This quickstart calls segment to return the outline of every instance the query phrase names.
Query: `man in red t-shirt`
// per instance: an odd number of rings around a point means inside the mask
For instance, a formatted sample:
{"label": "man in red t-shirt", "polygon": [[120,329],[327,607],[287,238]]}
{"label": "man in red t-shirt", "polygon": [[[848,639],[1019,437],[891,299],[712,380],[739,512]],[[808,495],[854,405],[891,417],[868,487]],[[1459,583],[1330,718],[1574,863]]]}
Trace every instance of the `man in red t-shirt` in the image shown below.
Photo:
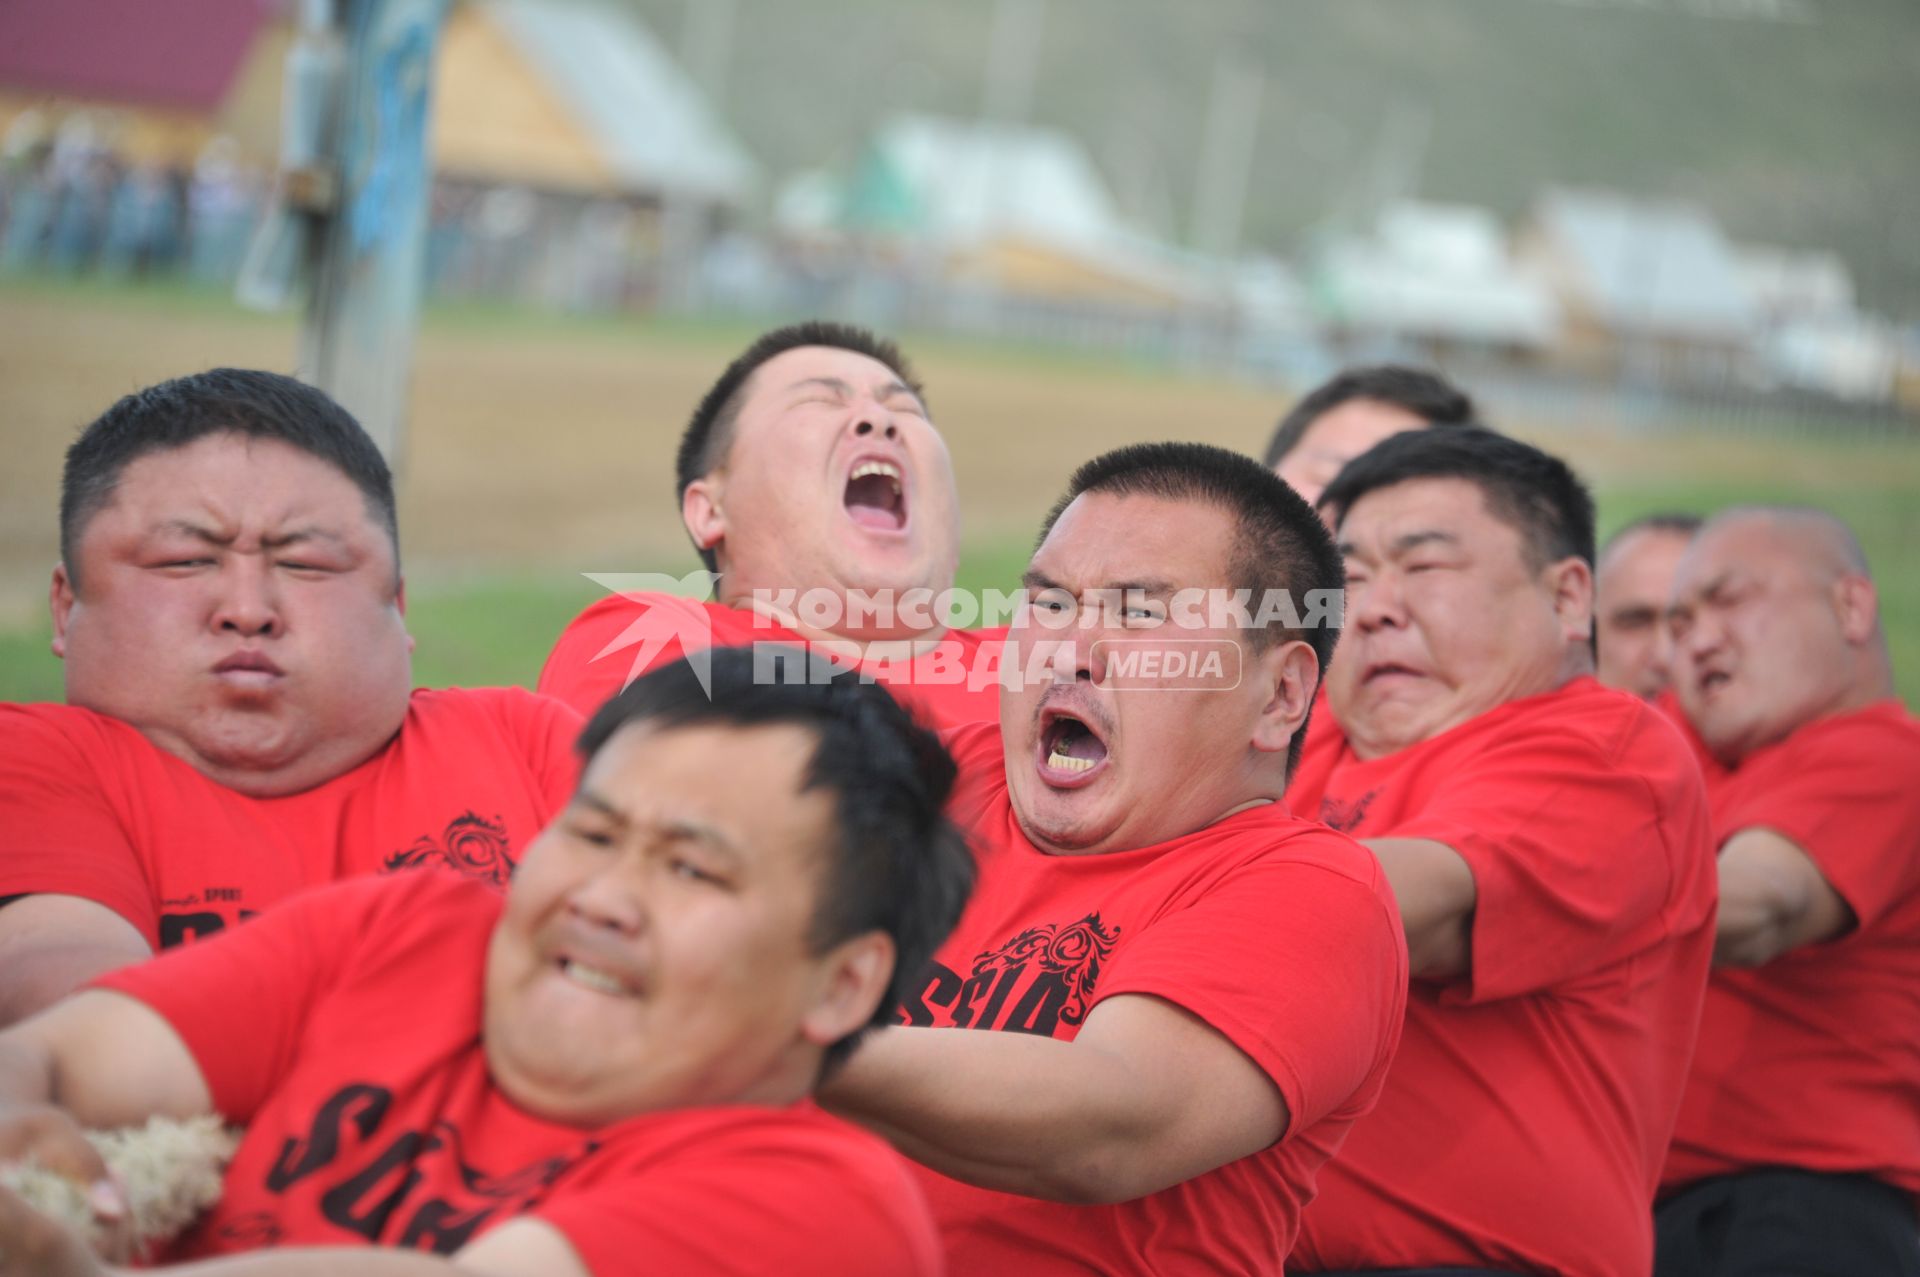
{"label": "man in red t-shirt", "polygon": [[0,1025],[21,1017],[102,972],[243,919],[296,890],[342,876],[422,864],[444,864],[499,885],[521,847],[567,799],[576,769],[568,747],[581,721],[568,707],[515,689],[413,692],[389,470],[353,417],[319,391],[276,374],[222,368],[160,384],[123,399],[84,431],[67,455],[61,506],[62,557],[52,580],[53,650],[65,660],[66,705],[0,705]]}
{"label": "man in red t-shirt", "polygon": [[1714,883],[1700,770],[1674,726],[1642,701],[1591,678],[1593,512],[1586,489],[1564,463],[1528,445],[1477,428],[1396,435],[1352,463],[1323,494],[1348,571],[1346,635],[1328,677],[1333,720],[1311,739],[1288,801],[1361,839],[1379,855],[1405,921],[1413,977],[1403,1041],[1379,1105],[1321,1174],[1321,1194],[1306,1211],[1292,1267],[1314,1272],[1425,1268],[1588,1277],[1643,1277],[1651,1260],[1650,1203],[1685,1079],[1711,954]]}
{"label": "man in red t-shirt", "polygon": [[[78,1128],[214,1113],[246,1130],[214,1208],[160,1258],[205,1273],[495,1274],[499,1277],[614,1277],[622,1273],[936,1277],[944,1268],[928,1208],[904,1163],[880,1141],[806,1104],[808,1092],[890,1009],[961,911],[974,873],[962,839],[941,812],[956,773],[951,758],[882,691],[853,677],[760,685],[748,652],[719,655],[706,679],[681,661],[653,673],[599,713],[580,739],[587,766],[575,799],[530,847],[507,894],[439,871],[335,884],[278,906],[247,926],[121,971],[0,1036],[0,1162],[30,1156],[91,1186],[96,1208],[111,1218],[117,1190]],[[104,1272],[80,1240],[0,1189],[0,1257],[71,1277]]]}
{"label": "man in red t-shirt", "polygon": [[1660,1277],[1920,1273],[1914,1198],[1920,1191],[1920,751],[1920,724],[1897,700],[1873,582],[1858,542],[1839,519],[1812,509],[1759,508],[1725,511],[1706,526],[1681,562],[1670,614],[1676,647],[1674,691],[1707,754],[1707,782],[1720,889],[1716,955],[1698,1046],[1656,1213]]}
{"label": "man in red t-shirt", "polygon": [[881,1031],[821,1093],[827,1106],[870,1125],[918,1160],[955,1274],[1279,1273],[1318,1168],[1374,1100],[1397,1038],[1405,994],[1405,946],[1378,863],[1349,839],[1295,816],[1279,801],[1333,633],[1326,623],[1341,572],[1324,527],[1292,490],[1253,460],[1199,444],[1125,448],[1084,465],[1052,515],[1025,577],[1029,598],[1007,641],[1020,675],[1003,694],[999,726],[973,725],[948,737],[963,772],[952,810],[972,835],[982,875],[973,905],[903,1003],[902,1026]]}
{"label": "man in red t-shirt", "polygon": [[1595,576],[1597,676],[1601,682],[1653,701],[1670,685],[1672,645],[1665,614],[1680,558],[1702,521],[1698,516],[1680,513],[1661,513],[1640,518],[1619,529],[1600,550]]}
{"label": "man in red t-shirt", "polygon": [[664,660],[716,646],[754,643],[801,644],[888,685],[907,706],[940,728],[992,719],[997,712],[998,656],[1004,629],[948,628],[959,533],[958,505],[949,455],[906,360],[892,343],[851,326],[813,321],[767,332],[730,365],[698,404],[678,448],[676,493],[684,523],[713,580],[716,598],[705,603],[643,587],[592,603],[563,631],[541,672],[537,689],[588,714],[638,674]]}

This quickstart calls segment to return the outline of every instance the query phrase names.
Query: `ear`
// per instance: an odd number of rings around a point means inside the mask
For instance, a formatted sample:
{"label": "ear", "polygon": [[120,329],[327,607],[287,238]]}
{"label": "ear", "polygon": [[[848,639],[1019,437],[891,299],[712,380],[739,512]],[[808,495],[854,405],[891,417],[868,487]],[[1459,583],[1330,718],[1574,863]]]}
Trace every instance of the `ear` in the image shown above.
{"label": "ear", "polygon": [[1252,743],[1256,749],[1270,753],[1285,753],[1305,721],[1320,681],[1319,663],[1311,646],[1301,639],[1276,645],[1256,658],[1247,677],[1259,679],[1268,696],[1255,725]]}
{"label": "ear", "polygon": [[[403,576],[396,581],[396,597],[395,602],[396,610],[404,622],[407,608],[406,584]],[[409,630],[406,635],[408,653],[412,654],[416,647],[416,640]]]}
{"label": "ear", "polygon": [[65,564],[61,562],[56,564],[52,572],[49,601],[53,632],[50,647],[55,657],[62,658],[66,655],[67,638],[70,616],[76,600],[75,590]]}
{"label": "ear", "polygon": [[1587,642],[1592,638],[1594,619],[1594,588],[1592,568],[1586,561],[1577,557],[1570,557],[1558,561],[1545,569],[1545,580],[1564,639],[1569,642]]}
{"label": "ear", "polygon": [[1877,590],[1870,578],[1859,575],[1843,575],[1831,586],[1836,616],[1843,634],[1848,642],[1857,646],[1870,641],[1879,629]]}
{"label": "ear", "polygon": [[896,953],[891,937],[880,931],[870,931],[842,942],[821,960],[822,977],[811,1004],[801,1021],[802,1036],[813,1045],[825,1047],[868,1024],[885,995],[894,971]]}
{"label": "ear", "polygon": [[714,550],[723,540],[727,529],[723,506],[724,482],[711,474],[691,482],[682,494],[682,522],[699,550]]}

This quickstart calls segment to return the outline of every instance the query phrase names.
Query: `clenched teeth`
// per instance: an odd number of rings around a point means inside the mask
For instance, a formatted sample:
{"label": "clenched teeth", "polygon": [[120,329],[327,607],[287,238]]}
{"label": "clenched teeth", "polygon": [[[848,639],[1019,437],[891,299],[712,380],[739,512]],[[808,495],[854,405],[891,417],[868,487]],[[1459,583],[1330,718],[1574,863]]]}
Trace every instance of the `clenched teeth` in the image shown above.
{"label": "clenched teeth", "polygon": [[575,983],[593,990],[617,996],[626,995],[627,989],[623,982],[613,974],[568,960],[561,963],[562,974]]}
{"label": "clenched teeth", "polygon": [[1048,765],[1056,769],[1076,773],[1088,771],[1096,765],[1096,760],[1076,758],[1055,750],[1049,753]]}

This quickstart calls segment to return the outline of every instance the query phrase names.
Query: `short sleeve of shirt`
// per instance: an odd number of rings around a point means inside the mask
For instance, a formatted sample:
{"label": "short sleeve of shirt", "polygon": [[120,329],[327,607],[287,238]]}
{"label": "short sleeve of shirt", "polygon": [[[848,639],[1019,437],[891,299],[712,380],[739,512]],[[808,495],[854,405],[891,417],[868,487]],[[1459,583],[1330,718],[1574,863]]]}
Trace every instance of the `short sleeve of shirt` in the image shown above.
{"label": "short sleeve of shirt", "polygon": [[1364,882],[1323,866],[1276,860],[1244,867],[1189,907],[1162,918],[1135,937],[1101,980],[1100,1000],[1122,994],[1150,994],[1197,1015],[1253,1059],[1280,1089],[1290,1111],[1289,1137],[1339,1110],[1395,1050],[1404,1011],[1408,972],[1403,930],[1389,896]]}
{"label": "short sleeve of shirt", "polygon": [[1801,742],[1790,739],[1750,777],[1735,772],[1734,796],[1716,816],[1722,842],[1746,828],[1766,828],[1787,838],[1811,857],[1824,877],[1847,902],[1864,930],[1920,887],[1920,732],[1903,731],[1887,720],[1859,715],[1819,726]]}
{"label": "short sleeve of shirt", "polygon": [[152,960],[105,975],[92,984],[137,999],[166,1019],[184,1041],[207,1082],[217,1110],[232,1121],[247,1122],[292,1065],[308,1013],[340,966],[351,938],[376,932],[376,916],[400,898],[411,899],[438,875],[420,874],[381,879],[358,879],[327,886],[283,902],[240,927],[227,929],[208,939],[168,951]]}
{"label": "short sleeve of shirt", "polygon": [[575,1192],[558,1191],[532,1213],[562,1232],[595,1277],[613,1277],[631,1271],[638,1255],[649,1273],[694,1273],[733,1277],[778,1273],[788,1277],[934,1277],[945,1270],[929,1209],[896,1154],[856,1131],[835,1131],[827,1123],[745,1123],[713,1133],[627,1178],[614,1172]]}
{"label": "short sleeve of shirt", "polygon": [[635,677],[689,652],[715,643],[716,612],[698,601],[668,595],[622,596],[601,599],[584,610],[561,634],[541,671],[536,691],[566,703],[587,719]]}
{"label": "short sleeve of shirt", "polygon": [[[66,894],[94,901],[114,911],[138,929],[151,947],[158,947],[158,916],[146,873],[127,830],[101,777],[112,765],[103,740],[86,740],[99,734],[80,712],[61,706],[0,705],[0,898],[32,894]],[[68,731],[61,718],[73,719]]]}
{"label": "short sleeve of shirt", "polygon": [[543,816],[549,818],[564,808],[571,799],[579,779],[580,763],[574,748],[584,724],[581,714],[568,704],[549,696],[529,694],[517,689],[505,689],[511,699],[512,717],[544,802]]}
{"label": "short sleeve of shirt", "polygon": [[1002,737],[997,724],[984,722],[964,725],[940,733],[940,739],[956,763],[957,777],[953,794],[949,804],[949,814],[964,828],[969,828],[1005,779],[1005,763]]}
{"label": "short sleeve of shirt", "polygon": [[[1685,810],[1667,811],[1634,761],[1618,757],[1581,735],[1536,729],[1517,732],[1486,748],[1415,817],[1378,832],[1381,837],[1432,839],[1448,845],[1467,861],[1476,883],[1471,975],[1445,993],[1448,999],[1481,1002],[1533,993],[1612,964],[1652,943],[1673,892],[1684,840],[1706,838],[1704,792]],[[1674,763],[1688,763],[1676,742]]]}

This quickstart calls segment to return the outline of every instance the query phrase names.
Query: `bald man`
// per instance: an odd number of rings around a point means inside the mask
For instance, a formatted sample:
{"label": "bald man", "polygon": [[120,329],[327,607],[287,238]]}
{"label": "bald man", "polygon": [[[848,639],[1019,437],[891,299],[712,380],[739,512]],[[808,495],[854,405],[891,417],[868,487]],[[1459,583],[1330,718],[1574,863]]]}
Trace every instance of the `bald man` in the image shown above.
{"label": "bald man", "polygon": [[1680,558],[1703,521],[1696,515],[1663,512],[1636,520],[1617,531],[1601,550],[1596,569],[1596,631],[1598,650],[1597,677],[1603,683],[1651,700],[1669,686],[1672,643],[1665,616]]}
{"label": "bald man", "polygon": [[1679,562],[1671,619],[1676,699],[1702,744],[1721,892],[1715,960],[1698,1046],[1657,1207],[1658,1277],[1741,1277],[1789,1273],[1802,1277],[1920,1274],[1914,1202],[1920,1191],[1920,743],[1920,724],[1897,700],[1874,586],[1860,545],[1843,522],[1819,510],[1744,507],[1718,515],[1699,532]]}

